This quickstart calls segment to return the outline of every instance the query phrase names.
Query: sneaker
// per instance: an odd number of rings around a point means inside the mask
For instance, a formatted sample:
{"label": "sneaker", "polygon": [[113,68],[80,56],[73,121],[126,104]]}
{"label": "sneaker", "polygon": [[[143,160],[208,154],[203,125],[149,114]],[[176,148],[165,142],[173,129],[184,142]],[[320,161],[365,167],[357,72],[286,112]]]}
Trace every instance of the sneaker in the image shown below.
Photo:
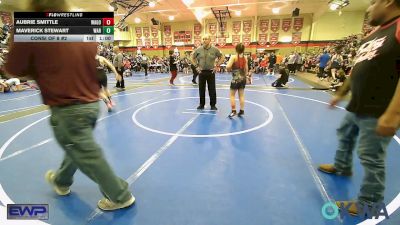
{"label": "sneaker", "polygon": [[240,110],[238,114],[239,118],[240,117],[244,115],[244,110]]}
{"label": "sneaker", "polygon": [[98,201],[98,204],[97,204],[100,209],[105,211],[109,211],[126,208],[134,204],[135,202],[135,198],[132,194],[131,197],[131,198],[125,202],[121,203],[115,203],[110,200],[106,198],[104,198]]}
{"label": "sneaker", "polygon": [[53,189],[58,195],[63,196],[70,194],[70,188],[68,187],[63,187],[59,186],[56,184],[55,183],[56,173],[52,170],[48,170],[45,175],[45,179],[53,188]]}
{"label": "sneaker", "polygon": [[[355,201],[336,201],[335,203],[339,209],[344,210],[341,208],[343,205],[344,209],[347,209],[349,214],[353,216],[358,216],[357,202]],[[347,207],[349,203],[350,205],[351,203],[350,207]]]}
{"label": "sneaker", "polygon": [[210,109],[215,111],[218,110],[216,106],[211,106],[211,108]]}
{"label": "sneaker", "polygon": [[193,86],[198,85],[197,82],[192,81],[192,85],[195,85]]}
{"label": "sneaker", "polygon": [[235,116],[236,114],[236,110],[232,110],[232,111],[228,116],[228,118],[231,118]]}
{"label": "sneaker", "polygon": [[204,106],[199,105],[197,108],[197,110],[203,110],[204,108]]}
{"label": "sneaker", "polygon": [[352,172],[350,171],[339,171],[335,168],[333,164],[321,164],[320,166],[319,164],[318,170],[325,173],[332,174],[340,176],[352,176]]}

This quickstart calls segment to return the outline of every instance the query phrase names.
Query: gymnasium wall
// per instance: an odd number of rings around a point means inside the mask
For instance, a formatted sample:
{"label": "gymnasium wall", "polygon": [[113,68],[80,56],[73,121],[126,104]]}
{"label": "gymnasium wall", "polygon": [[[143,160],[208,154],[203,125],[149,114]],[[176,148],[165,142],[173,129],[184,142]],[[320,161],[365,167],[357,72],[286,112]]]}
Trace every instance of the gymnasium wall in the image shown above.
{"label": "gymnasium wall", "polygon": [[342,15],[339,16],[337,12],[332,12],[326,13],[317,19],[312,23],[312,30],[310,40],[315,40],[319,41],[324,40],[339,40],[345,37],[353,34],[357,34],[361,33],[364,20],[365,16],[365,11],[357,11],[353,12],[342,12]]}
{"label": "gymnasium wall", "polygon": [[[275,50],[284,55],[288,54],[292,51],[298,51],[303,52],[313,50],[317,51],[320,46],[324,46],[332,40],[340,40],[349,35],[361,33],[365,12],[363,11],[358,11],[354,12],[344,12],[339,16],[337,12],[328,12],[317,18],[314,18],[313,14],[302,14],[298,17],[303,19],[302,28],[296,30],[294,27],[294,19],[289,15],[261,17],[243,17],[230,19],[226,21],[227,29],[225,41],[219,44],[221,39],[217,37],[213,41],[223,54],[229,54],[234,53],[234,46],[231,44],[233,40],[233,35],[237,35],[240,42],[245,42],[245,36],[250,37],[247,41],[246,52],[255,53],[259,50]],[[195,44],[195,40],[201,40],[201,36],[206,33],[210,33],[210,25],[217,25],[217,21],[213,19],[202,20],[201,30],[199,35],[194,34],[194,26],[199,23],[195,21],[176,22],[164,23],[152,32],[152,26],[144,23],[140,24],[130,25],[127,32],[122,32],[116,29],[115,34],[115,39],[118,43],[125,51],[136,52],[136,46],[141,46],[141,51],[149,55],[168,56],[168,50],[177,47],[182,54],[186,51],[191,51],[196,48]],[[191,35],[190,42],[184,43],[175,43],[174,33],[179,31],[183,32],[188,31]],[[273,19],[279,19],[280,23],[277,32],[271,31],[271,24]],[[260,20],[269,20],[268,29],[263,33],[260,29]],[[283,31],[283,19],[289,19],[291,23],[289,30]],[[233,23],[240,20],[241,28],[239,32],[233,32]],[[266,34],[268,43],[260,45],[260,38],[259,34]],[[271,40],[271,33],[279,34],[278,42],[274,45]],[[301,42],[295,44],[292,42],[294,33],[299,35]],[[251,20],[250,31],[244,32],[244,20],[248,25]],[[164,26],[170,26],[170,36],[165,35]],[[146,38],[144,29],[148,30]],[[217,26],[216,34],[219,34]],[[169,38],[170,42],[165,42]],[[157,47],[152,47],[154,43]],[[138,36],[138,30],[140,31]]]}

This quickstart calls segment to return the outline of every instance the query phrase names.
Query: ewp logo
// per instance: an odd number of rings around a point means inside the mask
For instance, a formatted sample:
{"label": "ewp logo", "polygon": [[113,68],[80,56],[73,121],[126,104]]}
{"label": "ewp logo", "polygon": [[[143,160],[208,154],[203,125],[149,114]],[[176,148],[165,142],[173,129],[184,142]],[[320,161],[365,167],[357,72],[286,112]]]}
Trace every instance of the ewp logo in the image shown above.
{"label": "ewp logo", "polygon": [[10,220],[48,220],[49,216],[49,209],[48,204],[7,204],[7,219]]}
{"label": "ewp logo", "polygon": [[385,216],[385,219],[389,219],[389,216],[386,209],[385,203],[382,202],[378,203],[374,203],[374,204],[370,206],[366,204],[357,203],[353,202],[349,202],[346,206],[343,202],[341,202],[340,207],[340,211],[339,208],[334,202],[328,202],[323,205],[321,212],[322,211],[323,218],[330,220],[336,219],[339,214],[341,219],[342,218],[351,216],[348,211],[351,206],[355,205],[357,209],[357,216],[361,219],[370,219],[374,216],[376,220],[377,219],[381,216]]}

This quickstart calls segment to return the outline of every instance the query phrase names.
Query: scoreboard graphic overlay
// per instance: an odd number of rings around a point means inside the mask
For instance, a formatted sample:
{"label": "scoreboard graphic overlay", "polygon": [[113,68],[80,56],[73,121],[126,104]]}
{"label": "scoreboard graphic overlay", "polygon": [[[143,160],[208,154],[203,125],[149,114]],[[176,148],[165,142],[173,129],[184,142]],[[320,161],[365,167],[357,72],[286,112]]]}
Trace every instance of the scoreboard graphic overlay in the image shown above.
{"label": "scoreboard graphic overlay", "polygon": [[114,41],[114,12],[14,12],[14,42],[110,42]]}

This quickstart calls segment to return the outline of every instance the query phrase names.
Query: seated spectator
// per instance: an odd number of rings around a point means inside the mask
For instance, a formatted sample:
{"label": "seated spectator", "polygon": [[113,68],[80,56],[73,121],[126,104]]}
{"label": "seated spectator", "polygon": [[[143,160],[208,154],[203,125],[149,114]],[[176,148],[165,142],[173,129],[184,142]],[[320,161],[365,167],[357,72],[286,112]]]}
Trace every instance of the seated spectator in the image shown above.
{"label": "seated spectator", "polygon": [[258,73],[265,73],[266,69],[268,65],[268,60],[267,58],[263,58],[265,59],[261,60],[260,65],[259,63]]}

